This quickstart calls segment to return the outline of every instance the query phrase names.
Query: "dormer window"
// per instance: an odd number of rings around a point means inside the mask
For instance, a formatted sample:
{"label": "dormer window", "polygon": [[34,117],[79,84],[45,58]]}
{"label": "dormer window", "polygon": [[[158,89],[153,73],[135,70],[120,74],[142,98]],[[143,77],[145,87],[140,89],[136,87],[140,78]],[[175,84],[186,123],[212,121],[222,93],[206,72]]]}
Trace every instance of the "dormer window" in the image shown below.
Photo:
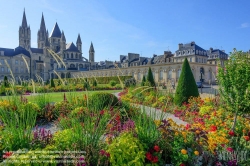
{"label": "dormer window", "polygon": [[185,53],[185,51],[183,51],[183,56]]}

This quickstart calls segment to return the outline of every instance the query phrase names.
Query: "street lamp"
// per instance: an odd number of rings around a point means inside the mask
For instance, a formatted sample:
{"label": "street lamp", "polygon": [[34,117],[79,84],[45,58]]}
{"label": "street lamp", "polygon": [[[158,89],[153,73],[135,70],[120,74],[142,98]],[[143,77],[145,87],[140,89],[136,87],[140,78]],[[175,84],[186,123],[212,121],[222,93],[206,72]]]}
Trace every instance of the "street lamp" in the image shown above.
{"label": "street lamp", "polygon": [[201,76],[200,75],[201,88],[201,95],[202,93],[202,84],[204,80],[202,77],[202,74],[204,74],[204,69],[202,68],[200,68],[200,72]]}

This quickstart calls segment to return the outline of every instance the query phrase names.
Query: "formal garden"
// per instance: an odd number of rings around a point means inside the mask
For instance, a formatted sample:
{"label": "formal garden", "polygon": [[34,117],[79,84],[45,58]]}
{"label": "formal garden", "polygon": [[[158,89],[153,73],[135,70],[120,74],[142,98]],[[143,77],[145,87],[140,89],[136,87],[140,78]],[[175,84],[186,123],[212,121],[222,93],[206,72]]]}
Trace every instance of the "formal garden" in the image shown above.
{"label": "formal garden", "polygon": [[[250,162],[250,91],[250,68],[249,64],[250,58],[249,54],[234,50],[224,68],[219,66],[217,80],[218,78],[220,94],[214,97],[201,99],[191,70],[187,59],[183,62],[181,75],[175,93],[160,88],[154,81],[150,67],[146,76],[139,85],[132,77],[92,78],[86,78],[82,77],[67,79],[58,78],[47,83],[40,81],[20,82],[18,85],[7,79],[2,83],[1,90],[3,96],[0,102],[0,165],[66,165],[89,166],[123,166],[127,165],[136,166],[170,165],[177,166],[248,166]],[[54,124],[56,129],[45,128],[46,124]]]}

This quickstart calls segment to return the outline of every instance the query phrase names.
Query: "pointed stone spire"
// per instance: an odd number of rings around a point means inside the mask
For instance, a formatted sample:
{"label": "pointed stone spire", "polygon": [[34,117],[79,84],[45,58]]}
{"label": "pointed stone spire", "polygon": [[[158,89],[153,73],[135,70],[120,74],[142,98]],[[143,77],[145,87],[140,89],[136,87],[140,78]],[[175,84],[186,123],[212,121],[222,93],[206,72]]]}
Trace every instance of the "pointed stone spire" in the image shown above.
{"label": "pointed stone spire", "polygon": [[66,37],[65,39],[64,31],[62,31],[61,37],[62,41],[65,41],[66,43]]}
{"label": "pointed stone spire", "polygon": [[92,41],[90,47],[89,52],[95,52],[94,49]]}
{"label": "pointed stone spire", "polygon": [[57,21],[50,35],[50,37],[54,37],[61,38],[61,32],[59,27],[57,23]]}
{"label": "pointed stone spire", "polygon": [[45,31],[46,33],[46,28],[44,19],[43,12],[42,15],[40,27],[40,31]]}
{"label": "pointed stone spire", "polygon": [[80,34],[78,34],[78,37],[76,43],[76,44],[80,43],[78,44],[82,44]]}
{"label": "pointed stone spire", "polygon": [[26,16],[25,11],[25,9],[24,9],[22,23],[22,27],[28,27],[27,24]]}

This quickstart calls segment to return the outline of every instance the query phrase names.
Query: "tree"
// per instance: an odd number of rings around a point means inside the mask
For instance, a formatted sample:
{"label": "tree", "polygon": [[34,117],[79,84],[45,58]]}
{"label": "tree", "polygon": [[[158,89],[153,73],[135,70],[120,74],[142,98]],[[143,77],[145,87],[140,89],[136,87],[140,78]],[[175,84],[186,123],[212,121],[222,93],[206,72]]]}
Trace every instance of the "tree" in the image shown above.
{"label": "tree", "polygon": [[143,76],[141,84],[141,86],[145,86],[146,79],[145,76]]}
{"label": "tree", "polygon": [[182,68],[182,69],[176,90],[175,97],[174,96],[174,101],[176,105],[182,105],[183,102],[188,102],[188,100],[191,96],[196,97],[200,96],[199,95],[198,89],[192,72],[188,61],[186,57],[183,63]]}
{"label": "tree", "polygon": [[153,76],[151,68],[149,67],[147,78],[147,80],[149,83],[151,87],[155,87],[156,86]]}
{"label": "tree", "polygon": [[97,82],[95,78],[92,85],[94,86],[92,87],[96,87],[97,86]]}
{"label": "tree", "polygon": [[232,126],[232,130],[233,132],[236,124],[238,114],[242,114],[245,113],[250,112],[250,102],[249,104],[250,96],[250,65],[249,67],[250,59],[250,54],[234,49],[233,53],[230,53],[230,57],[226,62],[225,60],[224,67],[220,65],[219,64],[218,73],[218,77],[217,75],[218,80],[220,96],[227,106],[228,110],[234,113],[234,122]]}
{"label": "tree", "polygon": [[4,76],[4,87],[9,87],[9,84],[7,76]]}
{"label": "tree", "polygon": [[54,81],[52,77],[50,84],[51,87],[55,87]]}

